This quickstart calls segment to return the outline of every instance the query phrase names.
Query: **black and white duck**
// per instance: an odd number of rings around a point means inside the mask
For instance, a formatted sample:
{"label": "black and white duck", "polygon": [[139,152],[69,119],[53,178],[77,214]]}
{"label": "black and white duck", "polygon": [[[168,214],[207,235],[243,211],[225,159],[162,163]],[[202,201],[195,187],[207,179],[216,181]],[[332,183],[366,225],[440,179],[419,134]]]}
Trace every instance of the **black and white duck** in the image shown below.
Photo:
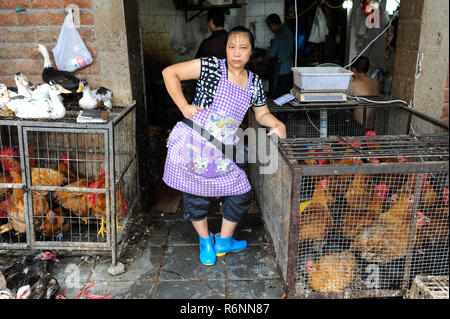
{"label": "black and white duck", "polygon": [[94,109],[98,107],[101,108],[112,109],[112,104],[111,100],[112,96],[112,91],[104,87],[100,87],[95,90],[91,90],[86,80],[81,80],[79,86],[83,93],[83,97],[79,100],[79,104],[80,108],[85,109]]}
{"label": "black and white duck", "polygon": [[71,91],[72,94],[75,94],[79,88],[79,83],[80,81],[73,73],[56,69],[53,65],[51,61],[49,53],[47,49],[44,45],[40,44],[36,46],[36,50],[40,52],[44,59],[44,68],[42,74],[42,78],[44,82],[50,84],[52,83],[60,85],[67,90]]}

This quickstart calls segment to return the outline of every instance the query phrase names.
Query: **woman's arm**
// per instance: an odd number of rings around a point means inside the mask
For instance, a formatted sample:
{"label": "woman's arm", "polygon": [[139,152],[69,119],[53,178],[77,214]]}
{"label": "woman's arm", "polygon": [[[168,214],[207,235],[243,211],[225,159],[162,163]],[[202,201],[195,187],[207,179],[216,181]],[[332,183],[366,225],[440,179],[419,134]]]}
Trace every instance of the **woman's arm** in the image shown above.
{"label": "woman's arm", "polygon": [[191,118],[199,111],[204,109],[190,104],[189,104],[183,94],[181,85],[181,81],[199,79],[200,75],[201,65],[200,59],[193,60],[175,64],[165,68],[162,72],[163,77],[167,91],[174,102],[186,118]]}
{"label": "woman's arm", "polygon": [[286,128],[284,124],[280,121],[273,115],[271,114],[267,105],[260,107],[253,107],[254,112],[256,120],[260,125],[271,128],[271,131],[267,135],[269,136],[275,134],[279,135],[279,138],[283,139],[287,137],[286,132]]}

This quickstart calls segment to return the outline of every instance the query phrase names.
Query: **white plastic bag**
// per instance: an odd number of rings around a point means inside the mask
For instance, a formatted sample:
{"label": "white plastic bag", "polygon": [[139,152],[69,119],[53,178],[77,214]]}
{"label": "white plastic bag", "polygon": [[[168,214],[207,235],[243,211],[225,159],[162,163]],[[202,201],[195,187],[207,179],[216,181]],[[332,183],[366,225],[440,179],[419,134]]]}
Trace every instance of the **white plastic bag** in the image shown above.
{"label": "white plastic bag", "polygon": [[196,45],[195,40],[188,24],[184,21],[184,17],[182,14],[178,13],[176,17],[175,23],[170,41],[170,45],[176,52],[180,54],[184,54],[193,49]]}
{"label": "white plastic bag", "polygon": [[317,6],[315,16],[308,40],[308,42],[314,43],[318,43],[325,42],[327,36],[329,32],[327,24],[326,18],[321,9],[320,6]]}
{"label": "white plastic bag", "polygon": [[73,21],[73,10],[69,10],[62,27],[57,44],[52,50],[58,69],[70,72],[73,72],[86,66],[91,64],[93,61],[92,57],[79,34]]}

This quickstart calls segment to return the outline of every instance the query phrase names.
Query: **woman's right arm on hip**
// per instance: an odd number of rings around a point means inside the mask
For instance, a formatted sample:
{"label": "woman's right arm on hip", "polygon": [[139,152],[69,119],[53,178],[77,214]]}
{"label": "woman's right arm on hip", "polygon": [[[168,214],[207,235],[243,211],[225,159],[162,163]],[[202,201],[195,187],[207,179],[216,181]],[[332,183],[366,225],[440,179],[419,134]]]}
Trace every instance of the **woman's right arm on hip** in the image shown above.
{"label": "woman's right arm on hip", "polygon": [[186,109],[191,108],[191,107],[184,96],[181,85],[181,81],[190,80],[195,80],[199,79],[200,75],[201,67],[201,63],[200,59],[195,59],[188,61],[179,63],[166,67],[162,72],[162,74],[165,84],[167,90],[174,102],[183,114],[186,113]]}

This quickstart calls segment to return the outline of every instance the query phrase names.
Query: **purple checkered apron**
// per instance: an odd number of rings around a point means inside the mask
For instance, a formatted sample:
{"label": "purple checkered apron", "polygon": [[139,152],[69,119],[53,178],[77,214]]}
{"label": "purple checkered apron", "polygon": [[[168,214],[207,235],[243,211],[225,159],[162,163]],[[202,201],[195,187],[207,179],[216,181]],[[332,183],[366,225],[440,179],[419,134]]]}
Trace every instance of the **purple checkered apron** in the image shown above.
{"label": "purple checkered apron", "polygon": [[[204,139],[194,130],[182,122],[178,122],[173,129],[169,137],[168,150],[163,178],[164,182],[170,187],[194,195],[208,197],[218,197],[244,194],[252,189],[245,172],[232,161],[228,159],[209,142]],[[233,133],[238,129],[251,103],[251,85],[253,73],[249,71],[247,87],[243,88],[227,80],[225,60],[220,60],[222,75],[211,107],[199,112],[192,118],[194,122],[205,129],[217,139],[225,144],[236,144],[238,139]]]}

